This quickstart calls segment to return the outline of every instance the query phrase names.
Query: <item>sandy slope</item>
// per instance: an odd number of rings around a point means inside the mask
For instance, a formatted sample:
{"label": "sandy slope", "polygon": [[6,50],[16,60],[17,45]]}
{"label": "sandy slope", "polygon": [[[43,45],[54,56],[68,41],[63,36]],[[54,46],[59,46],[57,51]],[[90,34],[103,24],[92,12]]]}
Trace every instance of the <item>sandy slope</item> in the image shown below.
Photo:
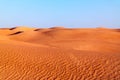
{"label": "sandy slope", "polygon": [[93,29],[76,29],[60,27],[56,27],[43,29],[30,28],[26,27],[17,27],[13,28],[8,28],[0,29],[0,80],[119,80],[120,78],[120,30],[118,29],[95,28]]}

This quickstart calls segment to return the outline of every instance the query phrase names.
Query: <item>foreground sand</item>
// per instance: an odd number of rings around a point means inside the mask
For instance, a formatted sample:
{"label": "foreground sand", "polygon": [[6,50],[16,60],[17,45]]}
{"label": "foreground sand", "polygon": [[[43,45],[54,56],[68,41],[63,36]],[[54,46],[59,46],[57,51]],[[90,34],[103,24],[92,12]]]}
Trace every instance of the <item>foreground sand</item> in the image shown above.
{"label": "foreground sand", "polygon": [[74,29],[59,27],[41,29],[22,27],[16,27],[14,28],[1,28],[0,31],[0,80],[120,80],[120,29],[108,29],[104,28],[84,29]]}

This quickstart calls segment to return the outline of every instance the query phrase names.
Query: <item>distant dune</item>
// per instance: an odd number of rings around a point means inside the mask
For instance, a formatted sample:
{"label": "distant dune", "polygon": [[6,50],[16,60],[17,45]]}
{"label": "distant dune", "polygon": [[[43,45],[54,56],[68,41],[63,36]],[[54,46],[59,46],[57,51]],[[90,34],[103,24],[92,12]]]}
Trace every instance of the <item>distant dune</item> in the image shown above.
{"label": "distant dune", "polygon": [[120,80],[120,29],[111,29],[99,27],[100,28],[67,28],[63,27],[43,28],[31,28],[23,26],[16,26],[18,27],[8,28],[1,28],[0,31],[0,80]]}

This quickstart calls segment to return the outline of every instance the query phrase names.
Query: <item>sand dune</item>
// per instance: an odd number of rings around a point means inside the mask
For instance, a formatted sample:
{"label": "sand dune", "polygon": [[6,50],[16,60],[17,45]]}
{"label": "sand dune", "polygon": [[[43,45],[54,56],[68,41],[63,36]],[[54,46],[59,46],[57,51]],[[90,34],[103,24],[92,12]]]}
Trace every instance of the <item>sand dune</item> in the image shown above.
{"label": "sand dune", "polygon": [[120,30],[118,29],[96,28],[75,28],[77,29],[60,27],[46,28],[31,28],[23,26],[17,26],[19,27],[7,28],[1,28],[0,31],[0,80],[119,80],[120,78]]}

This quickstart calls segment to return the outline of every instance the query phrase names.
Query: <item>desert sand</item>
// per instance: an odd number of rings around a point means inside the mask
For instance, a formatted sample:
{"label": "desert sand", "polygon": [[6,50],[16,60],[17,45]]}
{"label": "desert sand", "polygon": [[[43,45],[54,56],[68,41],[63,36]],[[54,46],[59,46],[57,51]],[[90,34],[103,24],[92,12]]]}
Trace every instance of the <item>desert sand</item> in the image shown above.
{"label": "desert sand", "polygon": [[120,29],[97,28],[66,28],[62,27],[44,28],[31,28],[23,26],[17,26],[19,27],[9,28],[0,28],[0,80],[120,80]]}

